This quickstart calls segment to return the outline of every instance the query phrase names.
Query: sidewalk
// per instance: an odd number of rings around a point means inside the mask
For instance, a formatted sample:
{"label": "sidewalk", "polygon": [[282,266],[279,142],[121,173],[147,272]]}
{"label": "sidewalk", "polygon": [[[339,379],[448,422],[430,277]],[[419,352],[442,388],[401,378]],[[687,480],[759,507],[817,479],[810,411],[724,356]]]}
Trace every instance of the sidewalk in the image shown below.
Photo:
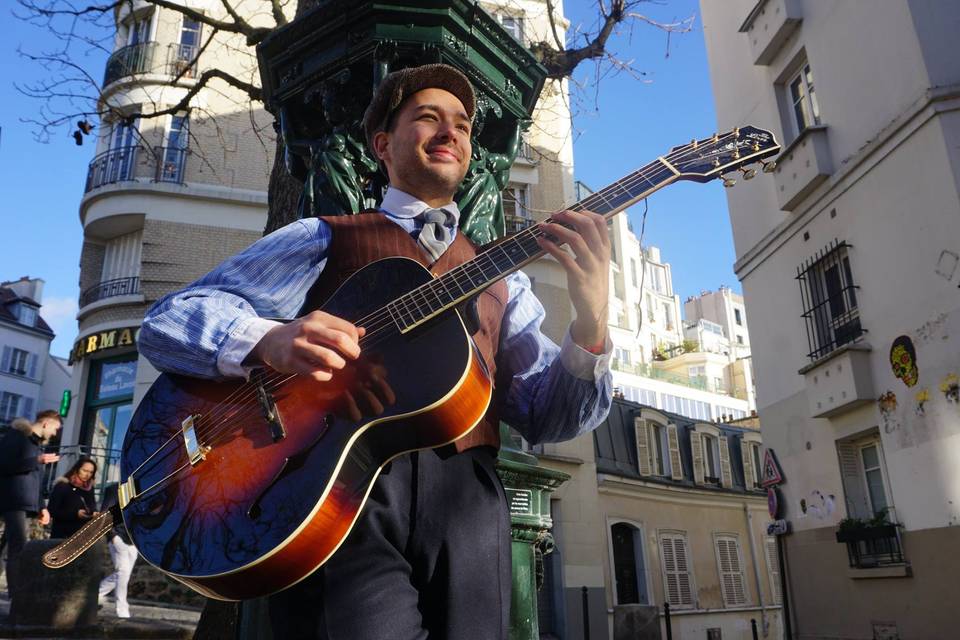
{"label": "sidewalk", "polygon": [[180,608],[160,606],[134,601],[130,602],[131,618],[122,620],[115,615],[115,603],[109,597],[101,609],[97,626],[66,635],[61,631],[35,627],[10,626],[8,619],[10,603],[3,592],[0,596],[0,638],[58,638],[87,639],[102,638],[117,639],[164,638],[188,640],[192,637],[200,617],[200,611]]}

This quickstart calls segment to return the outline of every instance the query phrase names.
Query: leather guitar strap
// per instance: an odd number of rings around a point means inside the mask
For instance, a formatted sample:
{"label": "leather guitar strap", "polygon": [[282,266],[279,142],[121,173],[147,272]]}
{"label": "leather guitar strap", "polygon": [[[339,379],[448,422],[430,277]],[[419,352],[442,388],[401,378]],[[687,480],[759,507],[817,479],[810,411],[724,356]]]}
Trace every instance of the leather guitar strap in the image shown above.
{"label": "leather guitar strap", "polygon": [[122,524],[122,518],[119,505],[115,505],[107,511],[101,513],[92,519],[79,530],[61,543],[43,555],[42,562],[44,566],[53,569],[63,568],[86,551],[117,524]]}

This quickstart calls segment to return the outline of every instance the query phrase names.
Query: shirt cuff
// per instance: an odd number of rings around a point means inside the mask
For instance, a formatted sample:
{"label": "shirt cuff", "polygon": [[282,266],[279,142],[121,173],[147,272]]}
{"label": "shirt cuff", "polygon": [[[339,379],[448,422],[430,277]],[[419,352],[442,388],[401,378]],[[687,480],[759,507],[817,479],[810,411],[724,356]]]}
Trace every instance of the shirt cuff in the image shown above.
{"label": "shirt cuff", "polygon": [[243,361],[261,339],[268,331],[282,323],[258,317],[251,317],[240,322],[235,330],[231,332],[218,353],[217,360],[217,368],[224,377],[238,377],[249,378],[249,374],[255,367],[242,365]]}
{"label": "shirt cuff", "polygon": [[563,340],[559,357],[566,371],[575,377],[583,380],[596,381],[606,374],[609,369],[612,352],[612,343],[608,335],[605,340],[604,347],[604,353],[598,355],[585,350],[574,342],[568,329]]}

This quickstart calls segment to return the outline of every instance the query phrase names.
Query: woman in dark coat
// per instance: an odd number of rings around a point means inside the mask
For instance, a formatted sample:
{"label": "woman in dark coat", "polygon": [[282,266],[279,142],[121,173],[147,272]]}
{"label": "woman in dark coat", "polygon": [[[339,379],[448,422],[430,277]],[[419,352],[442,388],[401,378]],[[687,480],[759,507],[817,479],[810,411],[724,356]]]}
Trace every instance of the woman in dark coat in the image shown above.
{"label": "woman in dark coat", "polygon": [[51,538],[66,538],[73,534],[97,514],[93,487],[97,466],[95,462],[88,458],[80,458],[71,468],[65,476],[58,479],[50,495],[47,507],[52,517]]}

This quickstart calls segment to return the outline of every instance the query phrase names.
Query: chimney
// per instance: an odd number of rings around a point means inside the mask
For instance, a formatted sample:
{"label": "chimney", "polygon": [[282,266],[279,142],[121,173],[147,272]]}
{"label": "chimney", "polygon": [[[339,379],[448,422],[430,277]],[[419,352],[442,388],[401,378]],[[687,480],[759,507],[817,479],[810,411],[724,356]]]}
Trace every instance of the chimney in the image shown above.
{"label": "chimney", "polygon": [[32,279],[27,276],[23,276],[17,281],[9,282],[5,282],[0,285],[11,290],[20,297],[31,298],[39,304],[41,302],[44,280],[37,278]]}

